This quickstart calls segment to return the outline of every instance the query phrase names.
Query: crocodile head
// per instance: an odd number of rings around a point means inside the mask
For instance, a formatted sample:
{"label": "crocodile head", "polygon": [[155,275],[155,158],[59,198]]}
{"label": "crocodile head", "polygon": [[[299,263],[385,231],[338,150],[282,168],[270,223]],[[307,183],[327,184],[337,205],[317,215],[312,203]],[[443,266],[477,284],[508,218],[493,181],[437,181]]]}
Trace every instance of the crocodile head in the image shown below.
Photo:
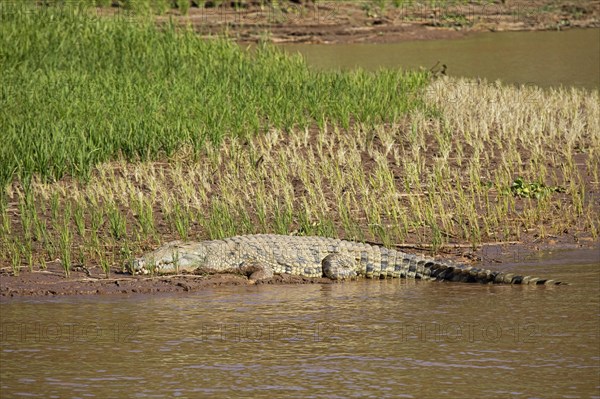
{"label": "crocodile head", "polygon": [[192,247],[191,243],[187,244],[179,241],[176,241],[166,244],[154,251],[134,260],[131,265],[131,270],[132,274],[161,274],[176,273],[182,270],[189,271],[197,267],[201,266],[203,261],[206,256],[206,248],[202,245],[197,243]]}

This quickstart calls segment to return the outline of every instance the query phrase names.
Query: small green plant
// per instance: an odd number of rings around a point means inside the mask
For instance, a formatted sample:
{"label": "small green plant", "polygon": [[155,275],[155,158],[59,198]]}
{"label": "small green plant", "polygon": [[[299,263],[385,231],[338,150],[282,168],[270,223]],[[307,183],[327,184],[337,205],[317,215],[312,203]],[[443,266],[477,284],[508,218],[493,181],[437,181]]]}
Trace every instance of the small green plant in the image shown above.
{"label": "small green plant", "polygon": [[230,236],[235,235],[236,229],[236,221],[230,207],[224,202],[216,199],[211,205],[211,208],[209,212],[210,216],[206,219],[202,220],[210,238],[213,239],[221,239]]}
{"label": "small green plant", "polygon": [[33,271],[34,260],[32,244],[31,240],[27,239],[22,245],[22,251],[25,258],[27,262],[28,268],[30,272]]}
{"label": "small green plant", "polygon": [[45,256],[40,256],[39,261],[41,271],[42,270],[46,270],[47,268],[46,261],[44,257]]}
{"label": "small green plant", "polygon": [[176,3],[177,7],[182,15],[187,15],[189,11],[190,5],[190,0],[176,0]]}
{"label": "small green plant", "polygon": [[113,238],[118,240],[124,237],[126,233],[126,221],[124,216],[115,204],[110,204],[108,208],[107,216],[109,222],[110,232]]}
{"label": "small green plant", "polygon": [[18,276],[20,271],[21,257],[21,252],[19,247],[14,241],[10,246],[10,251],[12,255],[11,258],[11,264],[14,276]]}
{"label": "small green plant", "polygon": [[85,238],[85,225],[84,208],[82,204],[81,203],[77,203],[74,210],[74,220],[76,225],[77,231],[80,237]]}
{"label": "small green plant", "polygon": [[518,197],[525,198],[532,198],[539,199],[548,195],[552,193],[557,192],[561,193],[565,191],[565,189],[561,187],[556,186],[552,187],[539,182],[530,183],[526,183],[523,178],[519,177],[514,181],[510,187],[512,194]]}
{"label": "small green plant", "polygon": [[274,212],[273,221],[273,226],[275,233],[280,234],[289,234],[291,225],[293,220],[293,211],[290,207],[276,203],[273,212]]}
{"label": "small green plant", "polygon": [[175,229],[178,233],[179,237],[184,240],[188,238],[189,231],[191,223],[191,218],[189,210],[182,206],[176,203],[170,215],[171,222]]}
{"label": "small green plant", "polygon": [[431,251],[433,255],[438,252],[440,248],[444,245],[444,239],[442,231],[438,225],[433,220],[429,222],[429,226],[431,230]]}
{"label": "small green plant", "polygon": [[33,215],[34,237],[36,241],[41,242],[47,239],[48,238],[47,227],[45,220],[41,219],[36,212]]}
{"label": "small green plant", "polygon": [[3,235],[8,236],[10,235],[12,230],[11,227],[10,217],[6,210],[3,210],[1,215],[1,219],[0,228]]}
{"label": "small green plant", "polygon": [[103,208],[96,206],[91,205],[88,209],[90,216],[90,223],[91,231],[92,235],[97,236],[102,225],[104,220],[104,213]]}
{"label": "small green plant", "polygon": [[27,240],[31,235],[31,229],[33,222],[32,218],[32,214],[36,215],[35,214],[35,210],[32,202],[31,195],[27,195],[19,201],[19,210],[21,221],[22,226],[25,237]]}
{"label": "small green plant", "polygon": [[[186,1],[178,1],[177,4],[173,4],[173,0],[154,0],[150,2],[151,9],[155,14],[162,15],[168,12],[171,7],[171,6],[175,5],[179,6],[179,3],[186,3]],[[190,4],[190,0],[187,0],[187,7],[186,12],[187,14],[187,9],[189,9]]]}
{"label": "small green plant", "polygon": [[72,236],[70,224],[70,208],[66,207],[63,217],[63,221],[59,227],[59,246],[61,257],[61,263],[65,273],[65,277],[69,277],[72,265],[71,260],[71,252]]}
{"label": "small green plant", "polygon": [[147,238],[151,234],[155,234],[155,226],[153,210],[152,203],[148,200],[143,198],[139,198],[134,201],[134,210],[136,214],[142,235],[143,238]]}
{"label": "small green plant", "polygon": [[80,267],[85,267],[87,257],[85,251],[83,247],[79,247],[77,253],[77,261]]}
{"label": "small green plant", "polygon": [[104,273],[106,278],[110,278],[110,262],[106,255],[105,255],[101,252],[98,253],[98,254],[100,266]]}
{"label": "small green plant", "polygon": [[58,219],[59,211],[59,206],[60,202],[59,193],[57,192],[53,192],[51,198],[51,216],[54,224],[56,224]]}

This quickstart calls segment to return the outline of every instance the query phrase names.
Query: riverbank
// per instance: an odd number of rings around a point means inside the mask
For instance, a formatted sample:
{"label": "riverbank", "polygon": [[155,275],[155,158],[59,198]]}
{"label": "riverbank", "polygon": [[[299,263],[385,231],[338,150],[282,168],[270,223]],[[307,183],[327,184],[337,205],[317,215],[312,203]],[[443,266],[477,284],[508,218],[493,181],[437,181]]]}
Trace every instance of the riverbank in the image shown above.
{"label": "riverbank", "polygon": [[[112,270],[109,277],[97,268],[75,267],[71,272],[71,276],[67,279],[59,261],[47,263],[46,269],[25,270],[16,276],[6,268],[0,270],[0,297],[7,298],[82,295],[123,295],[179,293],[194,292],[225,286],[247,286],[253,284],[245,276],[231,275],[170,275],[150,277],[140,276],[132,276],[117,269]],[[586,262],[599,260],[597,255],[600,250],[599,242],[592,243],[586,240],[576,243],[569,243],[554,240],[549,243],[536,242],[524,243],[484,244],[474,251],[462,246],[449,246],[443,249],[441,257],[490,269],[519,271],[525,275],[530,264],[535,264],[540,257],[550,253],[563,252],[569,254],[561,258],[563,263],[580,264],[583,255]],[[277,275],[271,279],[259,282],[254,284],[280,285],[325,284],[341,284],[339,282],[324,278],[310,278],[286,275]],[[408,252],[427,254],[426,250],[416,251],[417,245]],[[431,284],[445,284],[438,281]]]}
{"label": "riverbank", "polygon": [[[0,200],[0,296],[161,292],[195,290],[222,284],[247,284],[248,280],[233,276],[139,277],[126,273],[131,260],[167,241],[216,239],[239,234],[269,233],[330,236],[375,243],[412,252],[429,253],[498,270],[503,253],[531,254],[542,248],[597,247],[600,225],[600,123],[598,91],[505,86],[495,83],[449,78],[428,72],[379,71],[335,72],[311,70],[301,58],[288,56],[265,44],[249,54],[227,40],[201,41],[193,31],[157,30],[153,24],[91,16],[87,13],[48,9],[45,15],[15,12],[0,28],[8,56],[2,59],[2,126],[7,142],[0,150],[2,193]],[[310,283],[307,279],[278,277],[271,283]],[[50,25],[46,14],[56,12]],[[105,35],[121,39],[106,42]]]}
{"label": "riverbank", "polygon": [[[500,31],[562,30],[573,28],[585,28],[600,27],[600,1],[517,0],[499,1],[447,1],[443,2],[421,1],[368,0],[364,1],[300,1],[239,1],[237,7],[228,6],[226,2],[198,2],[206,6],[186,9],[163,9],[157,19],[164,23],[169,21],[192,26],[197,33],[205,37],[224,35],[241,42],[269,41],[275,43],[380,43],[410,40],[423,40],[460,38],[475,32]],[[110,9],[102,8],[97,12],[110,15],[127,13],[127,10],[116,8]]]}
{"label": "riverbank", "polygon": [[[10,186],[4,223],[10,223],[13,240],[3,228],[2,242],[10,249],[0,276],[0,296],[96,294],[123,294],[192,291],[214,286],[250,283],[244,276],[183,276],[150,278],[130,275],[127,269],[130,260],[172,239],[200,240],[264,232],[335,236],[382,244],[412,253],[430,254],[500,271],[507,263],[517,263],[514,270],[527,274],[518,264],[544,250],[598,248],[600,201],[598,154],[600,150],[596,92],[562,89],[549,92],[530,87],[518,88],[446,78],[434,80],[424,91],[425,110],[415,110],[394,125],[379,125],[367,130],[362,126],[311,128],[305,131],[272,131],[249,140],[229,139],[219,147],[208,146],[196,157],[186,148],[169,160],[138,162],[117,161],[98,165],[88,183],[67,177],[54,182],[33,181],[30,195],[36,204],[27,206],[27,195],[16,183]],[[326,280],[276,276],[269,284],[331,283]],[[70,235],[69,252],[60,249],[65,235]],[[56,209],[79,209],[73,217]],[[437,109],[437,117],[428,116],[426,109]],[[29,233],[22,229],[30,219]],[[520,96],[528,101],[514,102]]]}

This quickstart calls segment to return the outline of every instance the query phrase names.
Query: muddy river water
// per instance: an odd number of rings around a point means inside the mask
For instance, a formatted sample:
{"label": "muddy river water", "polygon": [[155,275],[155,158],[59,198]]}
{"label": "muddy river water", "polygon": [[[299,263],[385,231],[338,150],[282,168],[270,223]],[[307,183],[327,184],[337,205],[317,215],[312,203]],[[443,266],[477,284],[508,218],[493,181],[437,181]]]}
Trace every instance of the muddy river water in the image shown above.
{"label": "muddy river water", "polygon": [[78,297],[5,300],[1,303],[0,370],[0,394],[1,398],[30,397],[50,398],[121,397],[158,398],[296,397],[303,398],[363,397],[384,398],[583,398],[600,397],[600,344],[599,251],[581,250],[561,252],[495,266],[503,270],[518,270],[570,281],[570,286],[540,287],[498,286],[396,280],[364,281],[327,285],[254,286],[217,288],[194,294],[120,297]]}
{"label": "muddy river water", "polygon": [[431,68],[438,62],[447,64],[447,75],[474,78],[485,78],[489,81],[501,80],[512,84],[535,85],[544,87],[573,86],[597,90],[600,86],[600,29],[580,29],[565,31],[513,32],[479,33],[465,39],[453,40],[414,41],[384,44],[346,44],[334,45],[288,44],[281,47],[292,53],[298,52],[304,55],[310,65],[322,69],[340,68],[344,69],[360,67],[371,71],[383,67],[408,69]]}

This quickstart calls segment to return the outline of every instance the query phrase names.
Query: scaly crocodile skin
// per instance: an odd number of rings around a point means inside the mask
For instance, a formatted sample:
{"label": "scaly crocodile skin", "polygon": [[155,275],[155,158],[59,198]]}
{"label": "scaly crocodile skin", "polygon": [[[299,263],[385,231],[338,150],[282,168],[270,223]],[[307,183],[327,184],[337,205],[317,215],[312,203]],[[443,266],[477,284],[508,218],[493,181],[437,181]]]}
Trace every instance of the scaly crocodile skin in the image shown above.
{"label": "scaly crocodile skin", "polygon": [[379,246],[331,238],[273,235],[245,235],[220,240],[197,242],[170,242],[134,261],[132,266],[133,272],[142,274],[153,273],[162,274],[184,272],[219,273],[235,273],[247,275],[251,280],[267,279],[276,274],[288,274],[309,277],[326,277],[336,280],[348,279],[362,276],[368,278],[410,278],[428,280],[446,280],[451,281],[508,284],[562,284],[557,281],[487,270],[405,253]]}

